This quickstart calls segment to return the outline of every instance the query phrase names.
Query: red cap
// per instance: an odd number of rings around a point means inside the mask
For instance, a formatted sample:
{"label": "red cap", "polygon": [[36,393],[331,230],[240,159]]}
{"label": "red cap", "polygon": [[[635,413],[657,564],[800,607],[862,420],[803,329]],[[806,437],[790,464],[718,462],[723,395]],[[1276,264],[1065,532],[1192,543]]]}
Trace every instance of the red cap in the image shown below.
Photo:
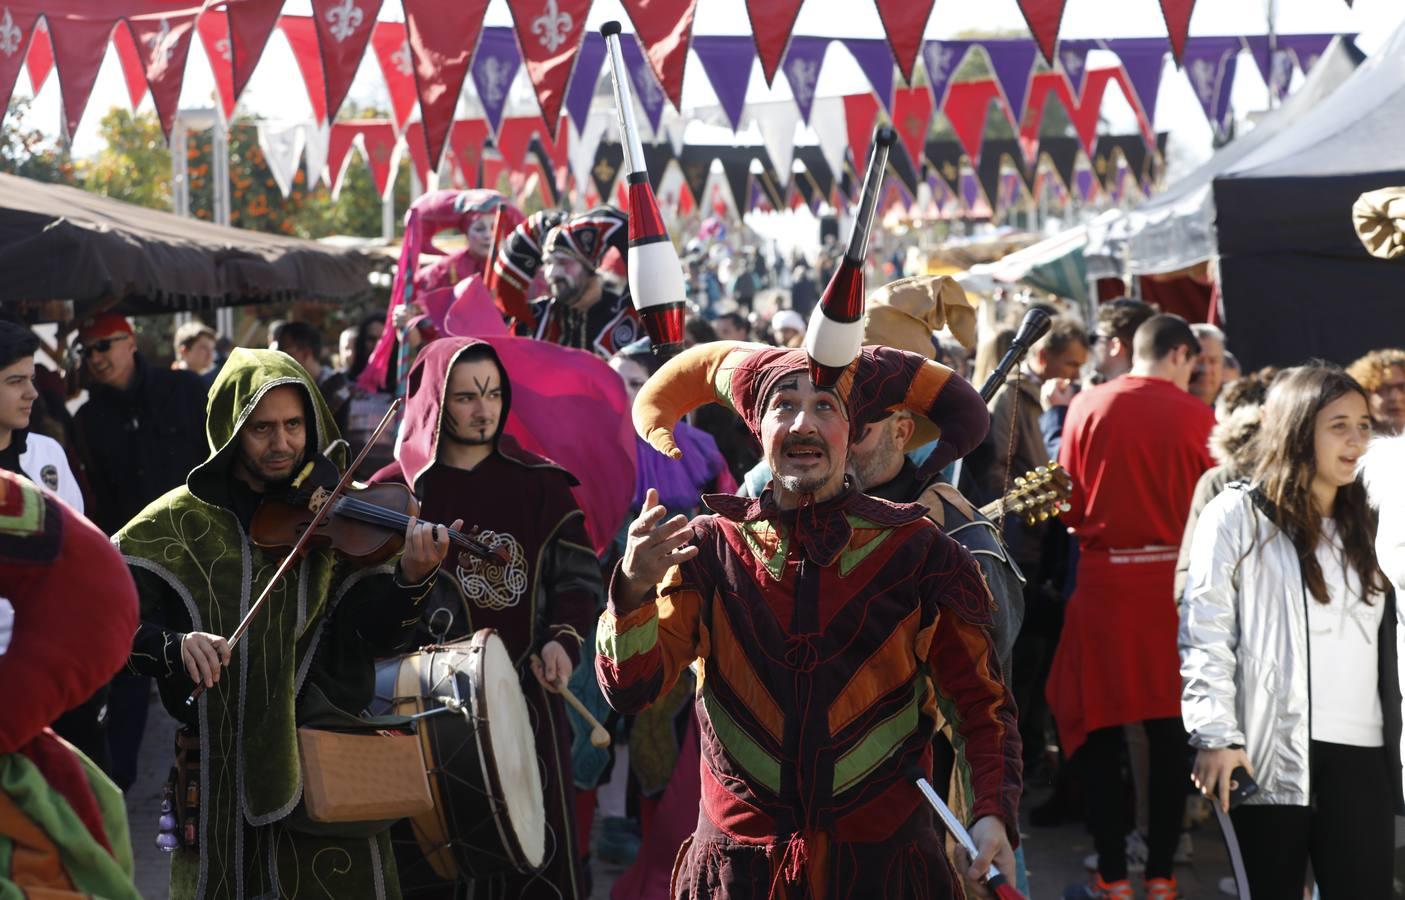
{"label": "red cap", "polygon": [[132,334],[134,330],[124,315],[113,312],[105,312],[90,318],[80,324],[77,337],[79,343],[86,345],[102,338],[118,334]]}

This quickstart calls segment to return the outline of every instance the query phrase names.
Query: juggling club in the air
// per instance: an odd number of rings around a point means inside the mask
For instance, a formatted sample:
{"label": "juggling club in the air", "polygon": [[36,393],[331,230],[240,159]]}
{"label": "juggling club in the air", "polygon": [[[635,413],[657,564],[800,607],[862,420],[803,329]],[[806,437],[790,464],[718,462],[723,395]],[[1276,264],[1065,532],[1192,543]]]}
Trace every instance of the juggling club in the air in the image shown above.
{"label": "juggling club in the air", "polygon": [[621,28],[617,21],[602,24],[601,31],[606,41],[621,135],[629,205],[629,224],[628,279],[632,301],[650,337],[654,354],[659,360],[666,360],[683,348],[686,295],[681,260],[667,232],[646,170],[641,142],[635,121],[627,73],[620,46]]}
{"label": "juggling club in the air", "polygon": [[804,344],[809,357],[809,371],[812,382],[818,387],[833,387],[862,349],[865,291],[863,267],[877,203],[881,191],[890,148],[895,139],[895,133],[891,127],[879,126],[875,133],[861,194],[847,250],[812,314]]}

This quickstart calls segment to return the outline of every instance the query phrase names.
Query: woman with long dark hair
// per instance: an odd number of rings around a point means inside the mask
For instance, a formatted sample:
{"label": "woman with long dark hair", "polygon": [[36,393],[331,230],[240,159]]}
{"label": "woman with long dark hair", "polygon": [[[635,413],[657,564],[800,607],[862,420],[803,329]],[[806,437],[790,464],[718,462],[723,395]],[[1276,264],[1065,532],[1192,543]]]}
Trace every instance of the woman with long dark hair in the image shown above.
{"label": "woman with long dark hair", "polygon": [[1401,802],[1401,710],[1394,596],[1380,571],[1373,546],[1376,522],[1355,471],[1373,433],[1366,394],[1356,381],[1336,367],[1314,362],[1281,376],[1268,395],[1252,481],[1231,484],[1204,509],[1194,534],[1180,627],[1184,719],[1197,753],[1192,779],[1226,810],[1242,767],[1260,788],[1232,812],[1254,900],[1301,899],[1309,860],[1323,899],[1386,900],[1392,896],[1393,809]]}

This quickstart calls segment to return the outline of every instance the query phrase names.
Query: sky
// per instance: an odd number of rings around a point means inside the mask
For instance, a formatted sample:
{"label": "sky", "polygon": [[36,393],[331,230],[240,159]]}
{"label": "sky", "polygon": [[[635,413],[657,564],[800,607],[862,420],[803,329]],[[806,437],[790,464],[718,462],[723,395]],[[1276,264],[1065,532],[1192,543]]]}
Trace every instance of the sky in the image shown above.
{"label": "sky", "polygon": [[[1361,49],[1370,54],[1405,20],[1405,4],[1398,0],[1357,0],[1351,9],[1343,0],[1275,0],[1279,33],[1356,32]],[[276,31],[240,103],[241,112],[266,119],[300,121],[311,117],[305,91],[287,89],[302,82],[281,33]],[[1166,35],[1158,0],[1068,0],[1060,36],[1067,38],[1100,38]],[[1171,133],[1178,166],[1189,166],[1210,154],[1211,132],[1185,76],[1167,58],[1154,125]],[[937,0],[924,37],[931,39],[949,38],[972,29],[1028,32],[1015,0]],[[875,8],[866,0],[805,0],[794,33],[841,37],[883,37],[883,29]],[[1269,0],[1200,0],[1191,21],[1191,35],[1260,34],[1266,30]],[[129,103],[115,54],[110,49],[74,142],[75,153],[84,157],[102,148],[97,125],[107,108]],[[699,0],[693,34],[741,34],[750,32],[744,0]],[[867,82],[846,50],[832,44],[816,90],[821,97],[867,90]],[[213,106],[213,84],[199,39],[193,41],[182,97],[182,108]],[[1241,57],[1232,99],[1237,116],[1267,107],[1267,90],[1248,54]],[[23,125],[57,134],[60,119],[57,77],[51,76],[27,115]],[[353,100],[388,108],[384,86],[372,55],[368,53],[350,93]],[[684,109],[716,103],[695,55],[688,60],[684,85]],[[783,76],[768,90],[758,63],[754,64],[747,102],[788,99],[790,95]],[[1135,126],[1130,107],[1112,90],[1103,109],[1115,131],[1130,132]],[[595,0],[586,26],[593,29],[612,18],[630,25],[619,0]],[[526,73],[521,71],[510,98],[509,115],[536,111]],[[511,25],[508,0],[490,0],[486,25]],[[286,14],[310,15],[309,0],[288,0]],[[1116,57],[1098,50],[1088,60],[1090,66],[1115,65]],[[401,19],[400,3],[386,0],[380,18]],[[15,94],[29,94],[27,77],[21,75]],[[688,132],[689,140],[704,139],[697,130]],[[802,132],[800,143],[815,142]],[[714,129],[706,139],[721,140]]]}

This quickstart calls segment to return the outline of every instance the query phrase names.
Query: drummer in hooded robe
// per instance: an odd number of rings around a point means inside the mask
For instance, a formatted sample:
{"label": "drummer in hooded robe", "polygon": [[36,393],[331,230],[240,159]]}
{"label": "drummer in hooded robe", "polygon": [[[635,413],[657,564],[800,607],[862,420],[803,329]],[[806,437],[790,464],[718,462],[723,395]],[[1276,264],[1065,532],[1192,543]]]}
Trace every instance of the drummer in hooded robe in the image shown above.
{"label": "drummer in hooded robe", "polygon": [[587,896],[573,825],[574,791],[570,765],[571,732],[561,699],[544,684],[564,685],[578,661],[582,634],[589,631],[604,590],[600,567],[586,532],[584,516],[570,490],[576,478],[553,462],[524,450],[503,431],[511,406],[511,382],[491,344],[471,338],[446,338],[431,343],[412,370],[398,461],[375,474],[373,481],[411,484],[427,518],[449,514],[479,527],[477,538],[506,552],[511,562],[496,566],[465,554],[451,554],[441,568],[441,577],[422,613],[421,642],[433,644],[468,636],[483,628],[496,629],[518,669],[532,720],[546,805],[547,857],[540,873],[506,873],[474,886],[443,884],[440,892],[420,890],[430,876],[427,865],[414,866],[401,856],[402,886],[408,895],[487,898],[575,898]]}
{"label": "drummer in hooded robe", "polygon": [[[182,725],[177,744],[195,765],[197,809],[185,813],[186,785],[175,790],[178,811],[196,823],[194,840],[171,853],[171,898],[378,898],[400,896],[387,830],[370,835],[315,834],[300,805],[303,789],[296,728],[313,702],[357,714],[373,700],[376,658],[408,647],[421,606],[450,542],[442,526],[411,522],[400,560],[369,568],[313,548],[287,573],[240,643],[232,651],[226,641],[277,569],[287,551],[259,549],[249,540],[251,522],[264,497],[282,490],[316,457],[330,457],[338,475],[348,462],[327,407],[311,378],[291,357],[279,351],[234,349],[210,390],[206,428],[211,455],[178,487],[149,505],[113,537],[138,586],[141,620],[127,665],[132,672],[155,677],[165,707]],[[193,708],[184,701],[198,682],[207,687]]]}

